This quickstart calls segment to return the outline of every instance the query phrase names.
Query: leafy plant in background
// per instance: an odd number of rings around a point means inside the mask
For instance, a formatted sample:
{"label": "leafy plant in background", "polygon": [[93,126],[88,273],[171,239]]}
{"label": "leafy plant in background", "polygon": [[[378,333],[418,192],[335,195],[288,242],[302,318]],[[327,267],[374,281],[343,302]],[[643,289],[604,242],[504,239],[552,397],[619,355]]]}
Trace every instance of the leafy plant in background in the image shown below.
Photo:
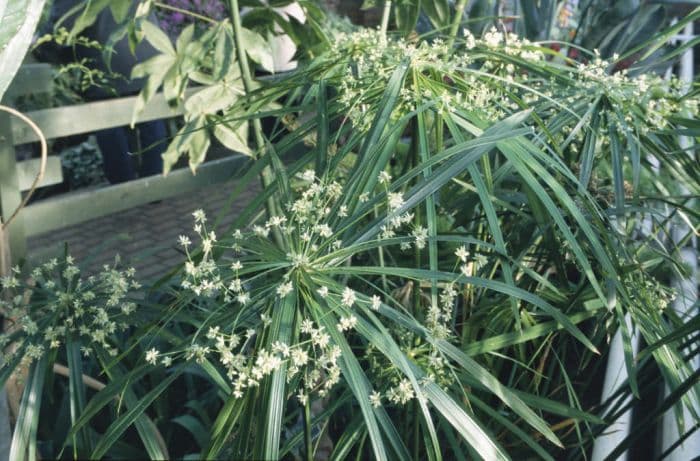
{"label": "leafy plant in background", "polygon": [[[231,193],[231,201],[260,178],[264,189],[224,230],[201,211],[193,213],[196,242],[180,237],[185,264],[150,288],[116,357],[90,362],[110,378],[105,388],[88,400],[72,394],[72,429],[58,443],[79,456],[97,457],[144,451],[152,457],[162,456],[162,436],[172,456],[205,458],[372,457],[380,459],[466,459],[581,458],[621,408],[602,405],[592,380],[610,335],[620,328],[629,347],[628,316],[649,345],[635,357],[625,348],[629,382],[621,392],[639,395],[655,378],[654,362],[672,394],[652,415],[675,404],[693,406],[698,400],[697,374],[689,368],[683,343],[696,333],[697,319],[682,319],[665,307],[672,295],[667,274],[686,271],[674,261],[675,243],[663,237],[668,221],[683,219],[696,229],[698,215],[689,199],[699,194],[700,167],[679,145],[679,134],[696,135],[698,100],[677,81],[613,71],[616,64],[588,51],[585,63],[576,63],[550,49],[492,27],[481,36],[457,34],[463,17],[452,12],[443,22],[453,34],[426,41],[409,41],[386,34],[393,5],[397,16],[419,2],[387,2],[382,29],[327,37],[327,51],[312,50],[305,66],[274,80],[255,80],[250,65],[264,60],[249,51],[237,0],[230,1],[228,20],[201,31],[185,27],[173,46],[157,25],[141,21],[134,28],[163,53],[134,72],[149,79],[141,98],[144,105],[160,86],[171,101],[185,104],[186,124],[166,152],[166,164],[185,154],[194,170],[204,159],[210,135],[252,159]],[[36,430],[18,431],[16,454],[35,444]],[[21,305],[24,287],[10,277],[2,283]],[[665,31],[639,48],[649,54],[674,31]],[[43,355],[29,369],[32,383],[41,381]],[[38,403],[29,406],[30,385],[23,409],[38,418]],[[188,99],[188,81],[207,85]],[[276,117],[272,129],[263,132],[260,117]],[[680,21],[678,28],[700,16],[697,10]],[[331,440],[330,453],[321,454],[322,439]],[[125,408],[114,404],[119,395],[127,396]],[[36,276],[40,288],[53,280]],[[157,430],[144,417],[148,409]],[[135,423],[138,436],[126,430]]]}
{"label": "leafy plant in background", "polygon": [[65,177],[71,190],[103,183],[107,180],[104,175],[103,158],[101,154],[94,138],[89,139],[77,145],[63,149],[60,154]]}

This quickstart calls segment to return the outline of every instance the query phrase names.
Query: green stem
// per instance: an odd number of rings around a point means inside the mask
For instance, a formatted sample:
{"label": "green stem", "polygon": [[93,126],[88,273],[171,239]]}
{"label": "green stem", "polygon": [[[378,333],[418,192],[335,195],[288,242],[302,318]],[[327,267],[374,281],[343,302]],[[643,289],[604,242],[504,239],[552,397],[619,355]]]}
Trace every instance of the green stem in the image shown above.
{"label": "green stem", "polygon": [[[234,39],[242,80],[246,94],[250,94],[254,89],[254,84],[250,67],[241,38],[241,30],[242,28],[238,0],[229,0],[229,6],[234,35]],[[266,146],[262,125],[259,118],[253,118],[252,122],[255,142],[255,160],[259,159],[264,153]],[[261,180],[263,188],[267,190],[273,181],[273,174],[268,164],[261,173]],[[274,196],[270,196],[267,200],[266,205],[266,210],[269,217],[277,214],[280,208]],[[273,237],[276,243],[280,248],[284,248],[284,240],[281,233],[276,226],[273,230]]]}
{"label": "green stem", "polygon": [[384,3],[384,7],[382,16],[380,29],[381,35],[385,40],[387,34],[389,18],[391,10],[392,4],[392,0],[386,0]]}
{"label": "green stem", "polygon": [[458,0],[455,9],[455,15],[453,19],[452,23],[450,27],[449,34],[448,48],[452,48],[454,44],[455,39],[461,23],[464,11],[468,3],[468,0]]}
{"label": "green stem", "polygon": [[314,461],[314,452],[312,438],[311,416],[310,409],[310,404],[308,397],[304,406],[304,433],[305,437],[306,457],[306,461]]}
{"label": "green stem", "polygon": [[[382,246],[379,246],[377,250],[378,250],[378,255],[380,267],[385,267],[385,262],[383,248]],[[382,273],[381,277],[382,283],[382,288],[384,293],[388,293],[388,282],[386,274]],[[374,211],[374,216],[376,219],[379,215],[378,207],[375,204]]]}
{"label": "green stem", "polygon": [[201,20],[213,24],[218,24],[218,22],[210,17],[195,13],[191,11],[173,6],[164,3],[158,2],[154,2],[153,5],[158,8],[172,11],[176,12],[193,17],[193,18]]}
{"label": "green stem", "polygon": [[420,410],[418,401],[413,401],[413,415],[414,419],[413,424],[413,460],[419,460],[420,458],[419,454],[420,450],[420,427],[419,412]]}

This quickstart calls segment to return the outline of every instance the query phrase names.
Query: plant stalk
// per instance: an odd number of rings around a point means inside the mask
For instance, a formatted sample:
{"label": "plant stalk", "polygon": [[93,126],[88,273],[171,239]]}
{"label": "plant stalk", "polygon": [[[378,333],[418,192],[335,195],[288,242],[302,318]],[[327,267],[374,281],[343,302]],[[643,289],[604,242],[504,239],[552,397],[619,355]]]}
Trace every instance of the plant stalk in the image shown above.
{"label": "plant stalk", "polygon": [[304,433],[305,439],[306,461],[314,461],[314,450],[312,438],[311,415],[309,398],[307,398],[304,407]]}
{"label": "plant stalk", "polygon": [[[229,6],[234,35],[234,40],[243,84],[246,94],[250,94],[253,90],[254,85],[251,71],[241,38],[241,30],[242,28],[238,0],[229,0]],[[255,142],[255,159],[258,160],[264,153],[266,146],[262,125],[259,118],[253,118],[252,124]],[[269,165],[261,171],[261,180],[263,188],[266,189],[273,183],[273,175]],[[269,217],[276,215],[280,208],[274,196],[270,196],[266,202],[266,210]],[[273,230],[273,237],[276,243],[280,248],[284,248],[284,240],[278,228],[276,226]]]}
{"label": "plant stalk", "polygon": [[458,1],[455,7],[455,15],[451,24],[449,32],[448,48],[450,49],[453,47],[455,39],[459,29],[463,15],[465,9],[468,3],[468,0],[458,0]]}
{"label": "plant stalk", "polygon": [[392,6],[392,0],[386,0],[384,3],[384,7],[381,21],[380,32],[383,40],[386,40],[386,36],[388,28],[388,24]]}

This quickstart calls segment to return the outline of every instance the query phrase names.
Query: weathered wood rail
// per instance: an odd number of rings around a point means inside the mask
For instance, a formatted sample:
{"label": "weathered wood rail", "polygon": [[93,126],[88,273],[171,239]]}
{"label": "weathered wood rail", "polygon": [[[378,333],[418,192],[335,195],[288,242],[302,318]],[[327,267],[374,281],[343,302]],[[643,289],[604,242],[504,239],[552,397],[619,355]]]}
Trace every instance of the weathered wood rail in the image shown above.
{"label": "weathered wood rail", "polygon": [[[32,203],[25,207],[6,229],[13,263],[26,257],[28,237],[76,224],[157,200],[161,200],[208,185],[222,182],[232,177],[246,159],[241,154],[202,164],[194,176],[188,169],[174,170],[167,176],[153,176],[92,190],[69,193]],[[129,125],[137,97],[133,96],[34,111],[25,114],[37,124],[47,139],[51,139],[92,132],[108,128]],[[20,204],[23,192],[28,190],[39,169],[39,161],[35,159],[17,162],[15,146],[39,140],[36,134],[19,120],[0,112],[0,217],[6,220]],[[50,87],[52,76],[50,66],[42,64],[29,64],[21,69],[8,93],[9,98],[25,95],[40,88],[44,91]],[[137,119],[137,123],[182,115],[182,110],[168,105],[161,93],[154,97]],[[49,156],[45,175],[38,187],[60,184],[63,180],[60,158]]]}

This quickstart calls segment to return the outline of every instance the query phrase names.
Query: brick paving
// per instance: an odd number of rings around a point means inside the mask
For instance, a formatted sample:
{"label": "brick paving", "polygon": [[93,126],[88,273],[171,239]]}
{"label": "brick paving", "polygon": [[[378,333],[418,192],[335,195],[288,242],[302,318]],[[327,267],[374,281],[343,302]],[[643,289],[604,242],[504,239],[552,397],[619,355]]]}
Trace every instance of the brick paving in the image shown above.
{"label": "brick paving", "polygon": [[226,205],[235,182],[230,181],[206,187],[199,190],[160,201],[132,208],[128,210],[89,221],[46,234],[38,235],[28,240],[28,256],[30,261],[39,262],[53,256],[62,254],[67,243],[70,252],[88,273],[94,272],[104,265],[113,263],[117,253],[123,263],[136,269],[138,279],[145,282],[156,280],[184,259],[176,243],[179,235],[193,236],[191,212],[200,208],[204,209],[212,222],[222,212],[219,229],[225,229],[242,209],[255,197],[259,190],[255,187],[249,189],[236,198],[228,211]]}

